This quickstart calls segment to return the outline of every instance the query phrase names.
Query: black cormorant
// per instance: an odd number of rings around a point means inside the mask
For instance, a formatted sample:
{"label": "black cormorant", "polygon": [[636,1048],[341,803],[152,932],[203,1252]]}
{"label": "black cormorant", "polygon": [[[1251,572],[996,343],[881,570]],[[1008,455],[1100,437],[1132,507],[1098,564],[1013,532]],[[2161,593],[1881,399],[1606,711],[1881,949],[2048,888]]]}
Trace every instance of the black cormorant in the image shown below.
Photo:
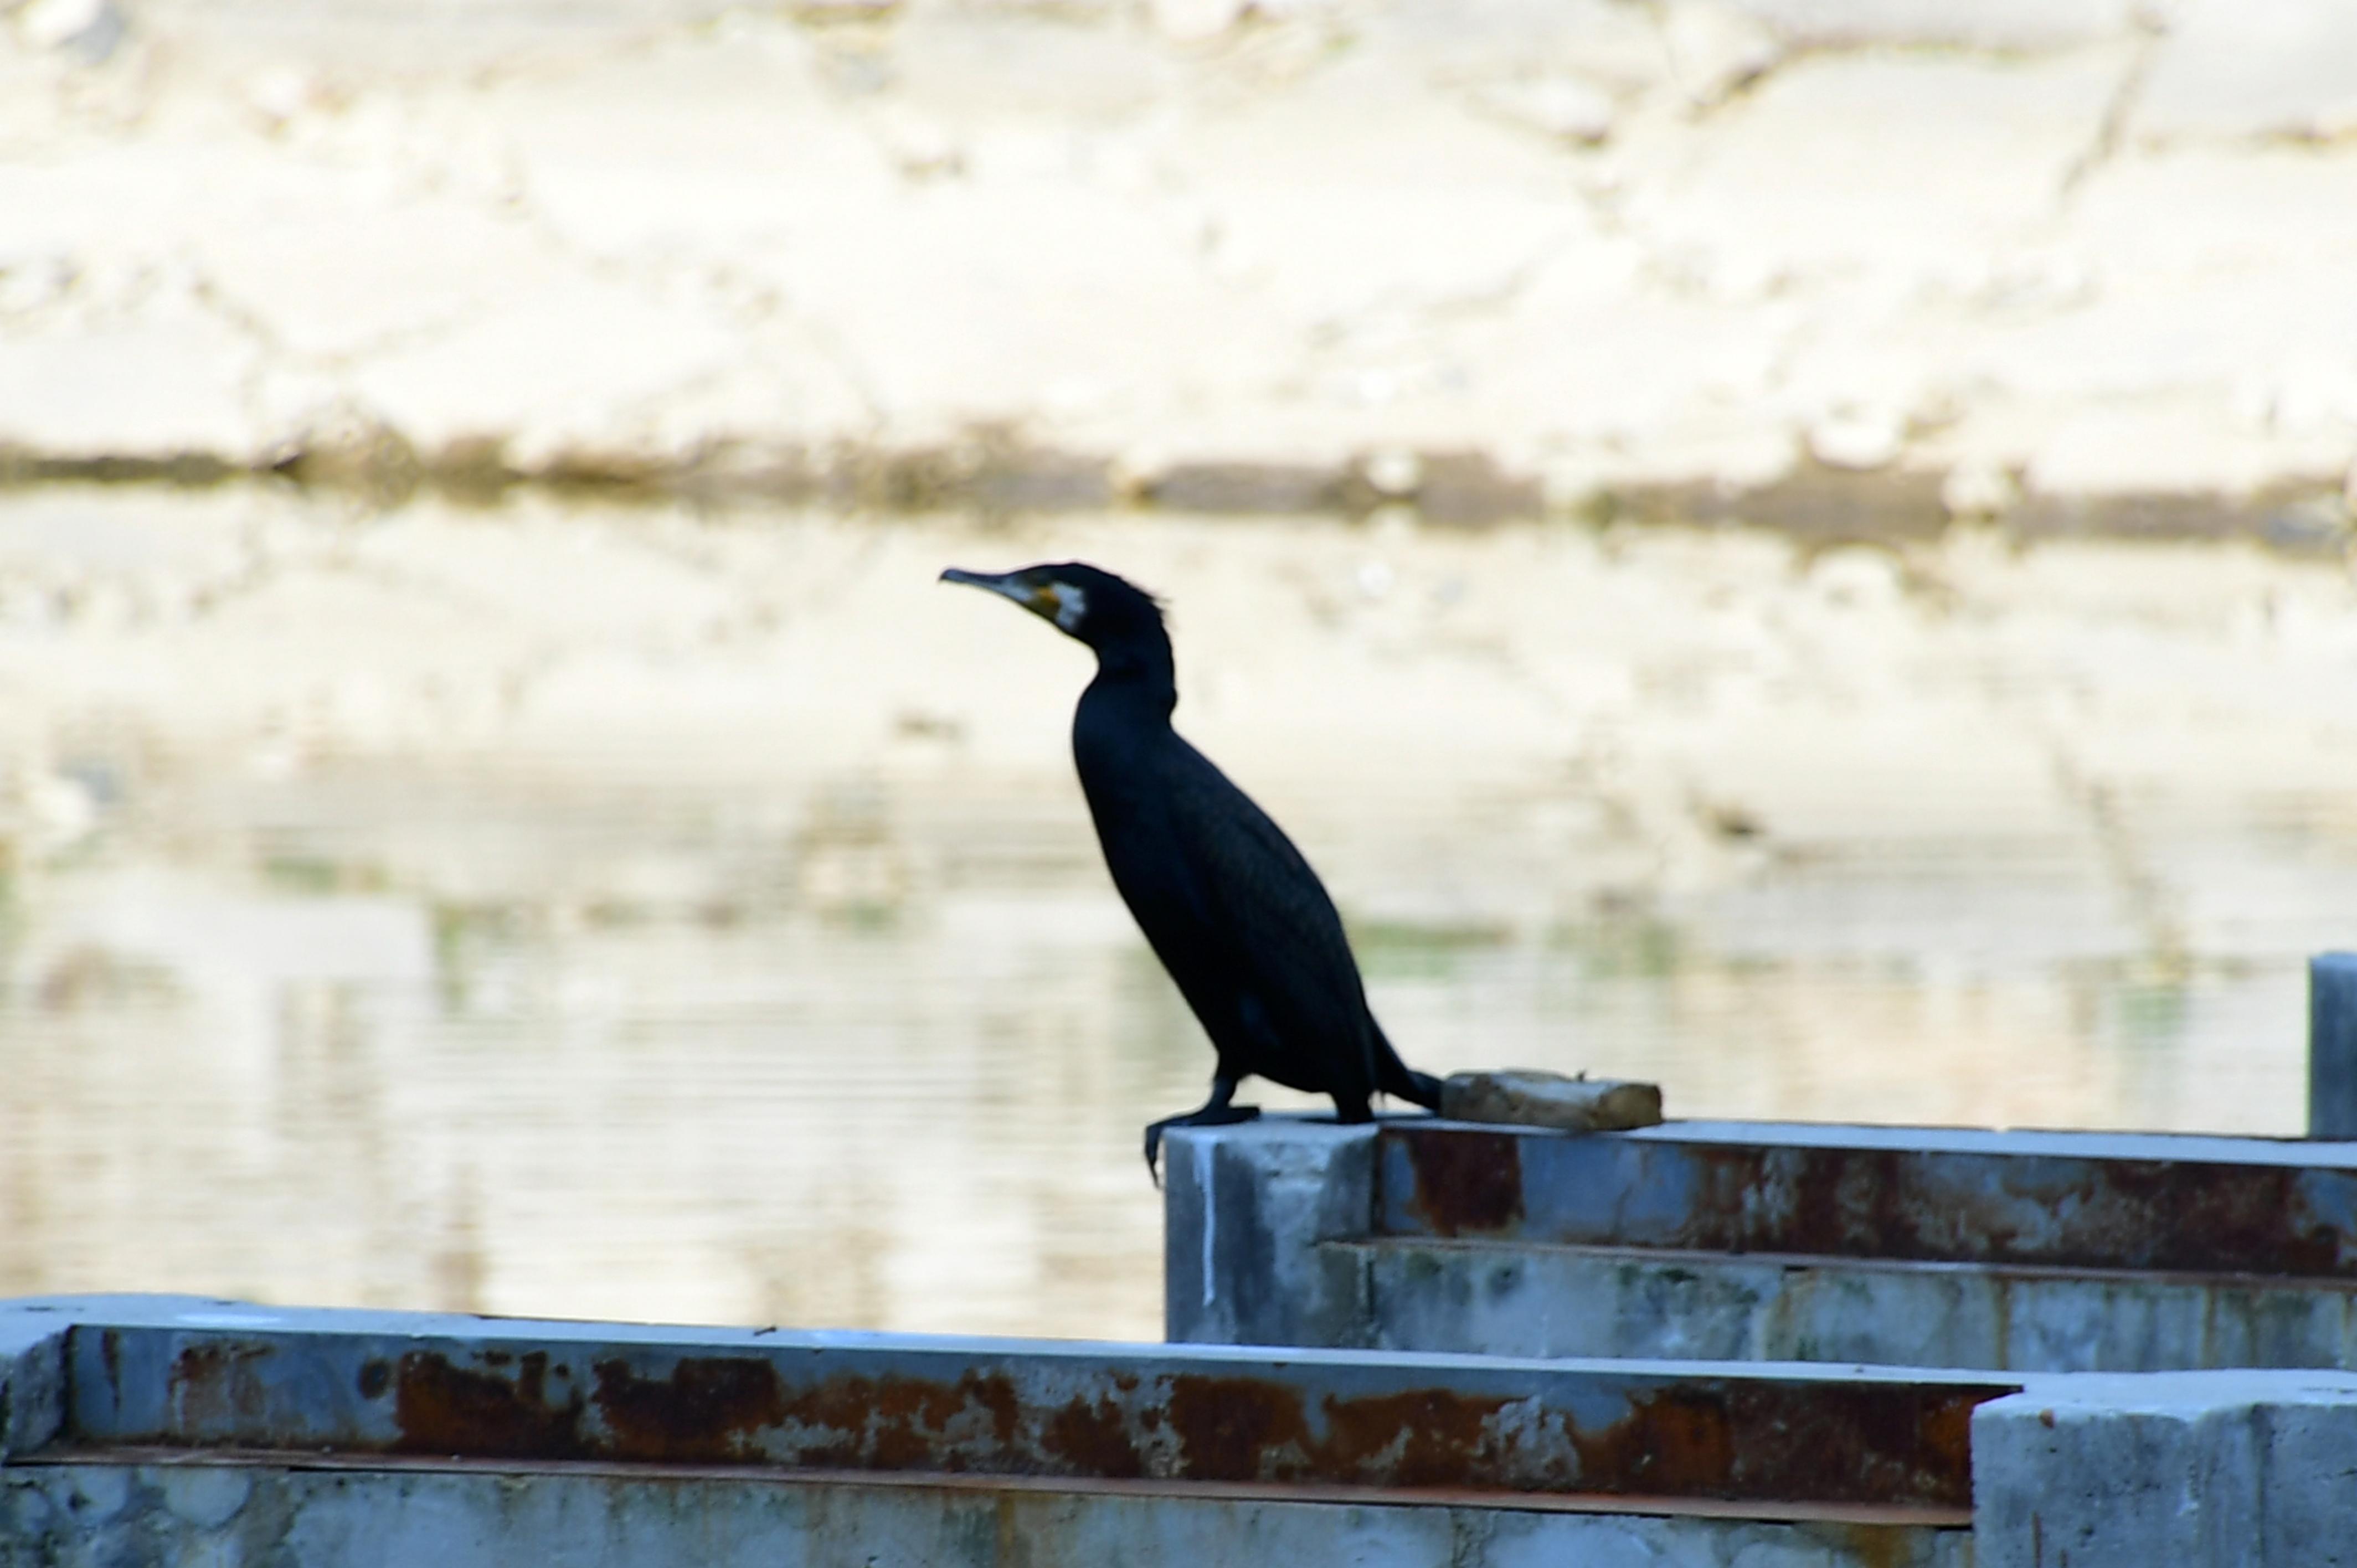
{"label": "black cormorant", "polygon": [[1171,646],[1156,600],[1124,579],[1085,564],[1064,562],[996,575],[951,568],[942,579],[996,592],[1048,620],[1096,652],[1099,671],[1080,699],[1073,722],[1074,759],[1113,881],[1218,1052],[1211,1098],[1202,1108],[1147,1126],[1144,1151],[1151,1172],[1165,1127],[1244,1122],[1259,1112],[1231,1102],[1240,1079],[1254,1074],[1292,1088],[1332,1096],[1340,1122],[1365,1122],[1377,1091],[1437,1109],[1439,1082],[1404,1065],[1372,1015],[1340,918],[1326,889],[1295,846],[1262,810],[1171,727],[1177,693]]}

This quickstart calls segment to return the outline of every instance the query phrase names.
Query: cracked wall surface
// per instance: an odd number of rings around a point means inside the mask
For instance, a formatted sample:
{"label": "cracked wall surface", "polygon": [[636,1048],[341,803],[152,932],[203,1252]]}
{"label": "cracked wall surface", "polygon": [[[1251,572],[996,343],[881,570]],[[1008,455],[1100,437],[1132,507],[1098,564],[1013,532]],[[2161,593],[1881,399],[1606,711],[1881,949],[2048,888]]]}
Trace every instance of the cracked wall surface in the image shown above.
{"label": "cracked wall surface", "polygon": [[1960,8],[1917,0],[1161,1],[827,0],[780,9],[640,0],[399,5],[19,0],[0,22],[0,473],[292,471],[327,477],[598,477],[920,500],[995,485],[1028,504],[1361,505],[1417,498],[1454,462],[1460,510],[1787,505],[1792,487],[1849,475],[1860,528],[1921,506],[2050,530],[2244,531],[2333,550],[2346,542],[2357,416],[2357,25],[2329,0],[2097,0]]}

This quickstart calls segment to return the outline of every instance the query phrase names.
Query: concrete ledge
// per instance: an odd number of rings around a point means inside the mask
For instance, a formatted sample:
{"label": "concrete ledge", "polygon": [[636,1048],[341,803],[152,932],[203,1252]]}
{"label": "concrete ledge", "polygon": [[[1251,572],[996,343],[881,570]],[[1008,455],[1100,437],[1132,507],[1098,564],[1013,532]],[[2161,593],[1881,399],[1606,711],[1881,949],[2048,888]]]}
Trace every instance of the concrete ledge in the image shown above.
{"label": "concrete ledge", "polygon": [[35,1400],[19,1405],[26,1355],[5,1360],[11,1410],[46,1408],[63,1365],[63,1419],[47,1442],[0,1465],[0,1561],[320,1564],[668,1562],[955,1564],[1578,1562],[1963,1568],[2266,1568],[2357,1563],[2357,1376],[2283,1371],[1990,1379],[1947,1372],[1559,1360],[1037,1343],[274,1310],[234,1302],[65,1298],[0,1305],[7,1345],[63,1349],[32,1372]]}
{"label": "concrete ledge", "polygon": [[955,1478],[800,1477],[414,1465],[347,1468],[296,1462],[143,1461],[126,1456],[1,1470],[0,1521],[0,1561],[122,1563],[269,1563],[286,1568],[507,1568],[541,1562],[587,1568],[797,1563],[821,1568],[1200,1568],[1200,1564],[1449,1564],[1631,1563],[1683,1568],[1969,1568],[1970,1532],[1897,1524],[1733,1521],[1703,1516],[1507,1510],[1476,1506],[1157,1494],[1147,1490],[963,1485]]}
{"label": "concrete ledge", "polygon": [[5,1464],[11,1455],[29,1452],[49,1444],[63,1427],[66,1414],[65,1321],[49,1314],[0,1314],[0,1464]]}
{"label": "concrete ledge", "polygon": [[2294,1140],[1704,1122],[1577,1136],[1405,1117],[1361,1128],[1275,1116],[1247,1127],[1174,1133],[1168,1203],[1168,1333],[1174,1341],[1335,1345],[1519,1355],[1712,1357],[2061,1371],[2157,1371],[2212,1366],[2357,1367],[2357,1145]]}
{"label": "concrete ledge", "polygon": [[[734,1465],[781,1469],[1203,1484],[1445,1490],[1523,1506],[1536,1496],[1643,1497],[1653,1509],[1683,1500],[1802,1518],[1813,1509],[1960,1510],[1970,1498],[1965,1431],[1974,1404],[2020,1387],[2018,1380],[1963,1373],[1627,1361],[1540,1361],[1337,1350],[1244,1349],[517,1321],[353,1311],[292,1311],[171,1298],[79,1312],[65,1326],[66,1417],[43,1454],[145,1447],[517,1462]],[[1,1317],[46,1315],[59,1302],[14,1303]]]}
{"label": "concrete ledge", "polygon": [[2038,1379],[2020,1394],[1983,1405],[1973,1419],[1976,1568],[2268,1568],[2357,1563],[2357,1377],[2319,1373],[2221,1371],[2147,1376]]}
{"label": "concrete ledge", "polygon": [[1222,1129],[1172,1128],[1166,1140],[1166,1337],[1172,1342],[1353,1347],[1370,1343],[1364,1326],[1368,1316],[1361,1273],[1350,1259],[1322,1251],[1319,1242],[1362,1238],[1372,1221],[1377,1124],[1347,1127],[1326,1122],[1275,1117]]}
{"label": "concrete ledge", "polygon": [[1386,1125],[1379,1141],[1380,1230],[1387,1234],[2113,1269],[2255,1273],[2276,1277],[2357,1279],[2357,1145],[2285,1140],[2145,1134],[1985,1133],[1943,1129],[1678,1123],[1627,1133],[1572,1137],[1422,1121]]}
{"label": "concrete ledge", "polygon": [[1636,1562],[1676,1567],[1965,1568],[1972,1407],[2022,1385],[1966,1374],[1284,1351],[512,1321],[414,1314],[283,1310],[234,1302],[112,1297],[0,1302],[0,1342],[42,1352],[0,1362],[0,1397],[44,1413],[24,1430],[47,1436],[0,1463],[0,1563],[267,1563],[295,1568],[563,1562],[588,1568],[644,1564],[1191,1564]]}
{"label": "concrete ledge", "polygon": [[1533,1246],[1383,1238],[1324,1246],[1351,1260],[1356,1294],[1370,1305],[1360,1335],[1387,1348],[1520,1356],[1641,1357],[1882,1363],[2045,1372],[2131,1371],[2169,1367],[2357,1368],[2357,1292],[2332,1282],[2276,1282],[2239,1275],[2190,1275],[1628,1248]]}

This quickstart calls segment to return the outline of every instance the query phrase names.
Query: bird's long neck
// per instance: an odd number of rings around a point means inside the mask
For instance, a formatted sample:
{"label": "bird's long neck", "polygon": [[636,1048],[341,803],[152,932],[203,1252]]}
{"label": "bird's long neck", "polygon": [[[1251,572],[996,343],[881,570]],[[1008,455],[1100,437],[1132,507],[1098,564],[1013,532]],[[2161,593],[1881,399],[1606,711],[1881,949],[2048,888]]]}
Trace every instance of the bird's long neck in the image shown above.
{"label": "bird's long neck", "polygon": [[1100,671],[1088,690],[1091,697],[1157,714],[1167,719],[1177,703],[1173,654],[1168,636],[1157,625],[1097,648]]}

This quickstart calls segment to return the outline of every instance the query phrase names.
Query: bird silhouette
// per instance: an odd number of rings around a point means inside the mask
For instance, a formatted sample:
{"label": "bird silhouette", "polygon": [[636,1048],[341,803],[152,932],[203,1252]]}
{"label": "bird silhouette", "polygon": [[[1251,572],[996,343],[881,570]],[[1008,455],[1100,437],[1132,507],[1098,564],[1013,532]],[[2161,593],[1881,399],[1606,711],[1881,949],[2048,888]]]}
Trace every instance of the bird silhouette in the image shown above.
{"label": "bird silhouette", "polygon": [[1172,648],[1157,601],[1125,579],[1083,563],[1058,563],[993,575],[950,568],[942,577],[1008,597],[1095,651],[1099,670],[1080,698],[1073,721],[1073,757],[1110,875],[1142,931],[1211,1039],[1218,1057],[1210,1098],[1200,1109],[1148,1124],[1143,1144],[1150,1174],[1167,1127],[1227,1124],[1256,1118],[1259,1109],[1232,1103],[1240,1079],[1254,1075],[1301,1090],[1330,1095],[1341,1122],[1365,1122],[1379,1091],[1437,1110],[1439,1081],[1404,1064],[1372,1014],[1341,922],[1329,894],[1304,857],[1265,812],[1171,726],[1177,697]]}

